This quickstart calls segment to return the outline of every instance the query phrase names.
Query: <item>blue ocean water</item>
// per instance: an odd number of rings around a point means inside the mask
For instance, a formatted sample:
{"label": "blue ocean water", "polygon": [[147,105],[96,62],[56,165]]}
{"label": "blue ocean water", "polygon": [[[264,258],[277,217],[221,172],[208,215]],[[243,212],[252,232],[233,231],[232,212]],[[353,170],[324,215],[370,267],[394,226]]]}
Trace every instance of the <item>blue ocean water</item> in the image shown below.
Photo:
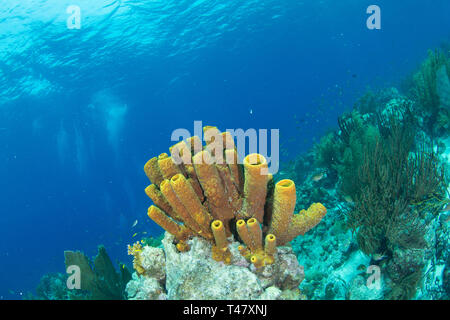
{"label": "blue ocean water", "polygon": [[[158,0],[150,1],[27,0],[1,0],[0,7],[0,299],[20,299],[22,294],[35,288],[43,273],[64,271],[63,250],[81,250],[92,257],[100,244],[104,244],[113,260],[130,261],[125,246],[134,241],[131,235],[141,230],[157,236],[162,230],[145,216],[149,201],[143,191],[148,181],[142,169],[147,159],[169,149],[171,132],[177,128],[193,129],[195,119],[220,128],[280,128],[281,162],[288,161],[308,149],[329,129],[337,126],[337,116],[351,108],[353,103],[366,89],[397,84],[418,66],[429,50],[450,37],[449,0],[370,1],[360,0],[285,1],[259,0],[217,2],[205,0],[193,1]],[[382,30],[368,30],[366,8],[375,3],[382,9]],[[66,8],[76,4],[81,10],[81,29],[68,29]],[[138,226],[131,228],[137,218]]]}

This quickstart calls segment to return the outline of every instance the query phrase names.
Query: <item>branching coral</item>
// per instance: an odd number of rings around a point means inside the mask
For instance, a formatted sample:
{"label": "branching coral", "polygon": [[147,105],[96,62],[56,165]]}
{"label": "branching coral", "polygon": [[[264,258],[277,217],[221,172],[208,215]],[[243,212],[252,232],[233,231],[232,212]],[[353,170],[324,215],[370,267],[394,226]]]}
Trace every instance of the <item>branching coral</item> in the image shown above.
{"label": "branching coral", "polygon": [[358,241],[363,251],[369,254],[392,249],[401,244],[407,246],[423,243],[424,227],[418,222],[426,211],[436,212],[442,208],[442,201],[446,184],[443,167],[439,165],[438,159],[431,147],[421,146],[411,154],[414,144],[414,132],[409,121],[405,119],[399,120],[390,113],[379,126],[380,130],[383,134],[377,139],[375,143],[364,146],[363,158],[355,168],[353,183],[356,187],[356,192],[351,196],[355,199],[354,207],[347,216],[349,224],[355,231],[358,227]]}
{"label": "branching coral", "polygon": [[373,145],[380,134],[378,128],[365,116],[356,110],[351,113],[345,114],[341,117],[338,120],[340,130],[339,134],[331,133],[325,136],[321,139],[320,143],[315,146],[315,154],[316,164],[327,169],[331,176],[338,176],[340,179],[340,191],[347,196],[353,197],[358,190],[359,186],[354,183],[355,179],[355,174],[363,158],[364,146],[369,145]]}
{"label": "branching coral", "polygon": [[215,260],[230,264],[230,255],[227,238],[233,234],[246,245],[240,247],[241,253],[257,267],[273,263],[277,245],[283,245],[317,225],[326,213],[326,208],[319,203],[313,205],[307,210],[303,210],[298,214],[294,214],[296,198],[294,181],[283,180],[275,184],[272,194],[267,187],[274,182],[268,171],[268,163],[261,154],[249,154],[240,165],[232,135],[227,132],[221,133],[216,127],[206,126],[204,130],[206,145],[202,146],[200,139],[196,136],[180,142],[170,148],[170,156],[164,153],[149,160],[143,168],[152,184],[146,188],[146,193],[154,203],[148,210],[148,216],[167,231],[175,236],[178,250],[183,251],[189,250],[187,239],[196,236],[215,242],[212,255]]}
{"label": "branching coral", "polygon": [[[345,196],[348,206],[346,223],[355,232],[360,249],[368,255],[385,255],[389,263],[399,263],[393,253],[401,249],[405,251],[415,250],[419,251],[426,247],[425,234],[430,215],[441,210],[445,203],[445,190],[447,185],[444,168],[440,163],[438,153],[432,144],[421,138],[420,127],[421,119],[412,110],[418,106],[410,100],[398,97],[389,101],[383,109],[379,109],[375,113],[363,115],[356,111],[342,117],[339,122],[340,130],[339,134],[326,136],[316,148],[316,158],[318,163],[337,172],[339,179],[339,189]],[[410,287],[416,288],[414,278],[406,272],[392,280],[391,289],[397,291],[403,289],[408,293]],[[420,268],[412,271],[421,274]]]}
{"label": "branching coral", "polygon": [[[362,251],[373,255],[382,253],[387,255],[389,265],[409,265],[399,260],[399,252],[414,252],[421,253],[426,246],[425,235],[427,223],[426,216],[430,213],[436,213],[442,209],[446,185],[444,169],[440,164],[437,156],[432,147],[424,144],[420,145],[412,152],[414,148],[414,130],[407,118],[397,119],[391,113],[379,127],[381,134],[374,145],[365,145],[362,160],[357,167],[353,182],[357,191],[353,194],[354,204],[347,216],[348,225],[357,233],[357,239]],[[400,277],[390,272],[392,297],[403,298],[411,298],[415,292],[422,273],[422,265],[418,264],[414,267],[403,268]]]}

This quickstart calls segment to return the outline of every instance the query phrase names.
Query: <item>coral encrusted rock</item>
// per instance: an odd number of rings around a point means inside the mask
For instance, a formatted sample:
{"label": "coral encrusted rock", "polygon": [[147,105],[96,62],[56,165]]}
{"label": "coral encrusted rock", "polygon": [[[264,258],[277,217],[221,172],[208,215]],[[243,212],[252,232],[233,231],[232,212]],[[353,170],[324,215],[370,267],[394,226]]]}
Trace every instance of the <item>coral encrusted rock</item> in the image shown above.
{"label": "coral encrusted rock", "polygon": [[[165,262],[161,264],[161,250],[151,250],[144,248],[141,253],[141,261],[158,261],[158,264],[142,264],[146,272],[140,275],[135,273],[127,286],[128,299],[163,299],[178,300],[182,299],[205,300],[218,299],[222,300],[233,299],[248,299],[252,300],[263,299],[301,299],[301,294],[298,288],[304,277],[303,267],[299,265],[296,257],[292,252],[291,248],[283,246],[277,248],[277,258],[275,263],[262,268],[256,268],[241,255],[238,249],[239,243],[235,241],[230,242],[231,264],[213,260],[211,256],[211,243],[203,238],[195,237],[188,241],[191,249],[186,252],[180,252],[174,243],[174,236],[166,232],[163,242]],[[165,277],[161,276],[161,269],[155,271],[155,265],[165,266]]]}

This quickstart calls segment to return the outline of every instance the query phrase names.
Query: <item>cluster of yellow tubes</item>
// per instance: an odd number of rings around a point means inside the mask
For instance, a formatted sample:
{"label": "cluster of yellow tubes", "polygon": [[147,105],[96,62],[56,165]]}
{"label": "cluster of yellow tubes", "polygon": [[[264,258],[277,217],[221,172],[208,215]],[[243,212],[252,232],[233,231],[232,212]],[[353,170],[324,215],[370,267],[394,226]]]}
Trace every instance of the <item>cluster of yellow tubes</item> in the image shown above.
{"label": "cluster of yellow tubes", "polygon": [[164,229],[175,237],[178,251],[189,251],[187,241],[190,237],[198,236],[214,242],[211,256],[217,261],[222,261],[228,265],[231,261],[231,255],[228,245],[228,238],[232,233],[237,234],[244,245],[239,246],[239,252],[258,268],[273,263],[277,245],[282,245],[303,234],[318,224],[326,213],[326,208],[320,203],[313,204],[308,210],[303,210],[298,214],[294,214],[296,199],[295,183],[291,180],[285,179],[275,184],[273,194],[268,196],[268,185],[272,180],[266,159],[260,154],[250,154],[243,160],[243,165],[239,164],[237,153],[232,136],[227,132],[222,133],[215,127],[208,126],[203,128],[206,143],[204,147],[199,137],[193,136],[170,147],[170,156],[165,153],[151,159],[144,165],[144,170],[152,184],[144,190],[154,203],[148,210],[148,216]]}

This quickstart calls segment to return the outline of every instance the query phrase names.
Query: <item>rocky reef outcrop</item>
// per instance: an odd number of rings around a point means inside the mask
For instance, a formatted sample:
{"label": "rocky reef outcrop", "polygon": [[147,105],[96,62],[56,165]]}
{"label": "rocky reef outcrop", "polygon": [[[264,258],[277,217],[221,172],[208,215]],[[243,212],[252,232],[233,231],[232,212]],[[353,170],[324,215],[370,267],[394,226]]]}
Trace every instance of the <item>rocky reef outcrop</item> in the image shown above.
{"label": "rocky reef outcrop", "polygon": [[126,291],[129,299],[144,300],[168,299],[179,300],[189,299],[200,300],[257,299],[272,300],[277,299],[284,300],[299,299],[303,297],[298,287],[305,277],[303,267],[299,265],[297,258],[290,247],[284,246],[277,247],[275,263],[257,269],[242,256],[238,250],[239,242],[230,239],[231,264],[227,264],[223,262],[214,260],[211,256],[211,242],[196,236],[188,241],[190,250],[186,252],[180,252],[174,243],[174,236],[166,232],[161,248],[145,246],[140,253],[143,270],[142,274],[134,273],[131,281],[127,284]]}

